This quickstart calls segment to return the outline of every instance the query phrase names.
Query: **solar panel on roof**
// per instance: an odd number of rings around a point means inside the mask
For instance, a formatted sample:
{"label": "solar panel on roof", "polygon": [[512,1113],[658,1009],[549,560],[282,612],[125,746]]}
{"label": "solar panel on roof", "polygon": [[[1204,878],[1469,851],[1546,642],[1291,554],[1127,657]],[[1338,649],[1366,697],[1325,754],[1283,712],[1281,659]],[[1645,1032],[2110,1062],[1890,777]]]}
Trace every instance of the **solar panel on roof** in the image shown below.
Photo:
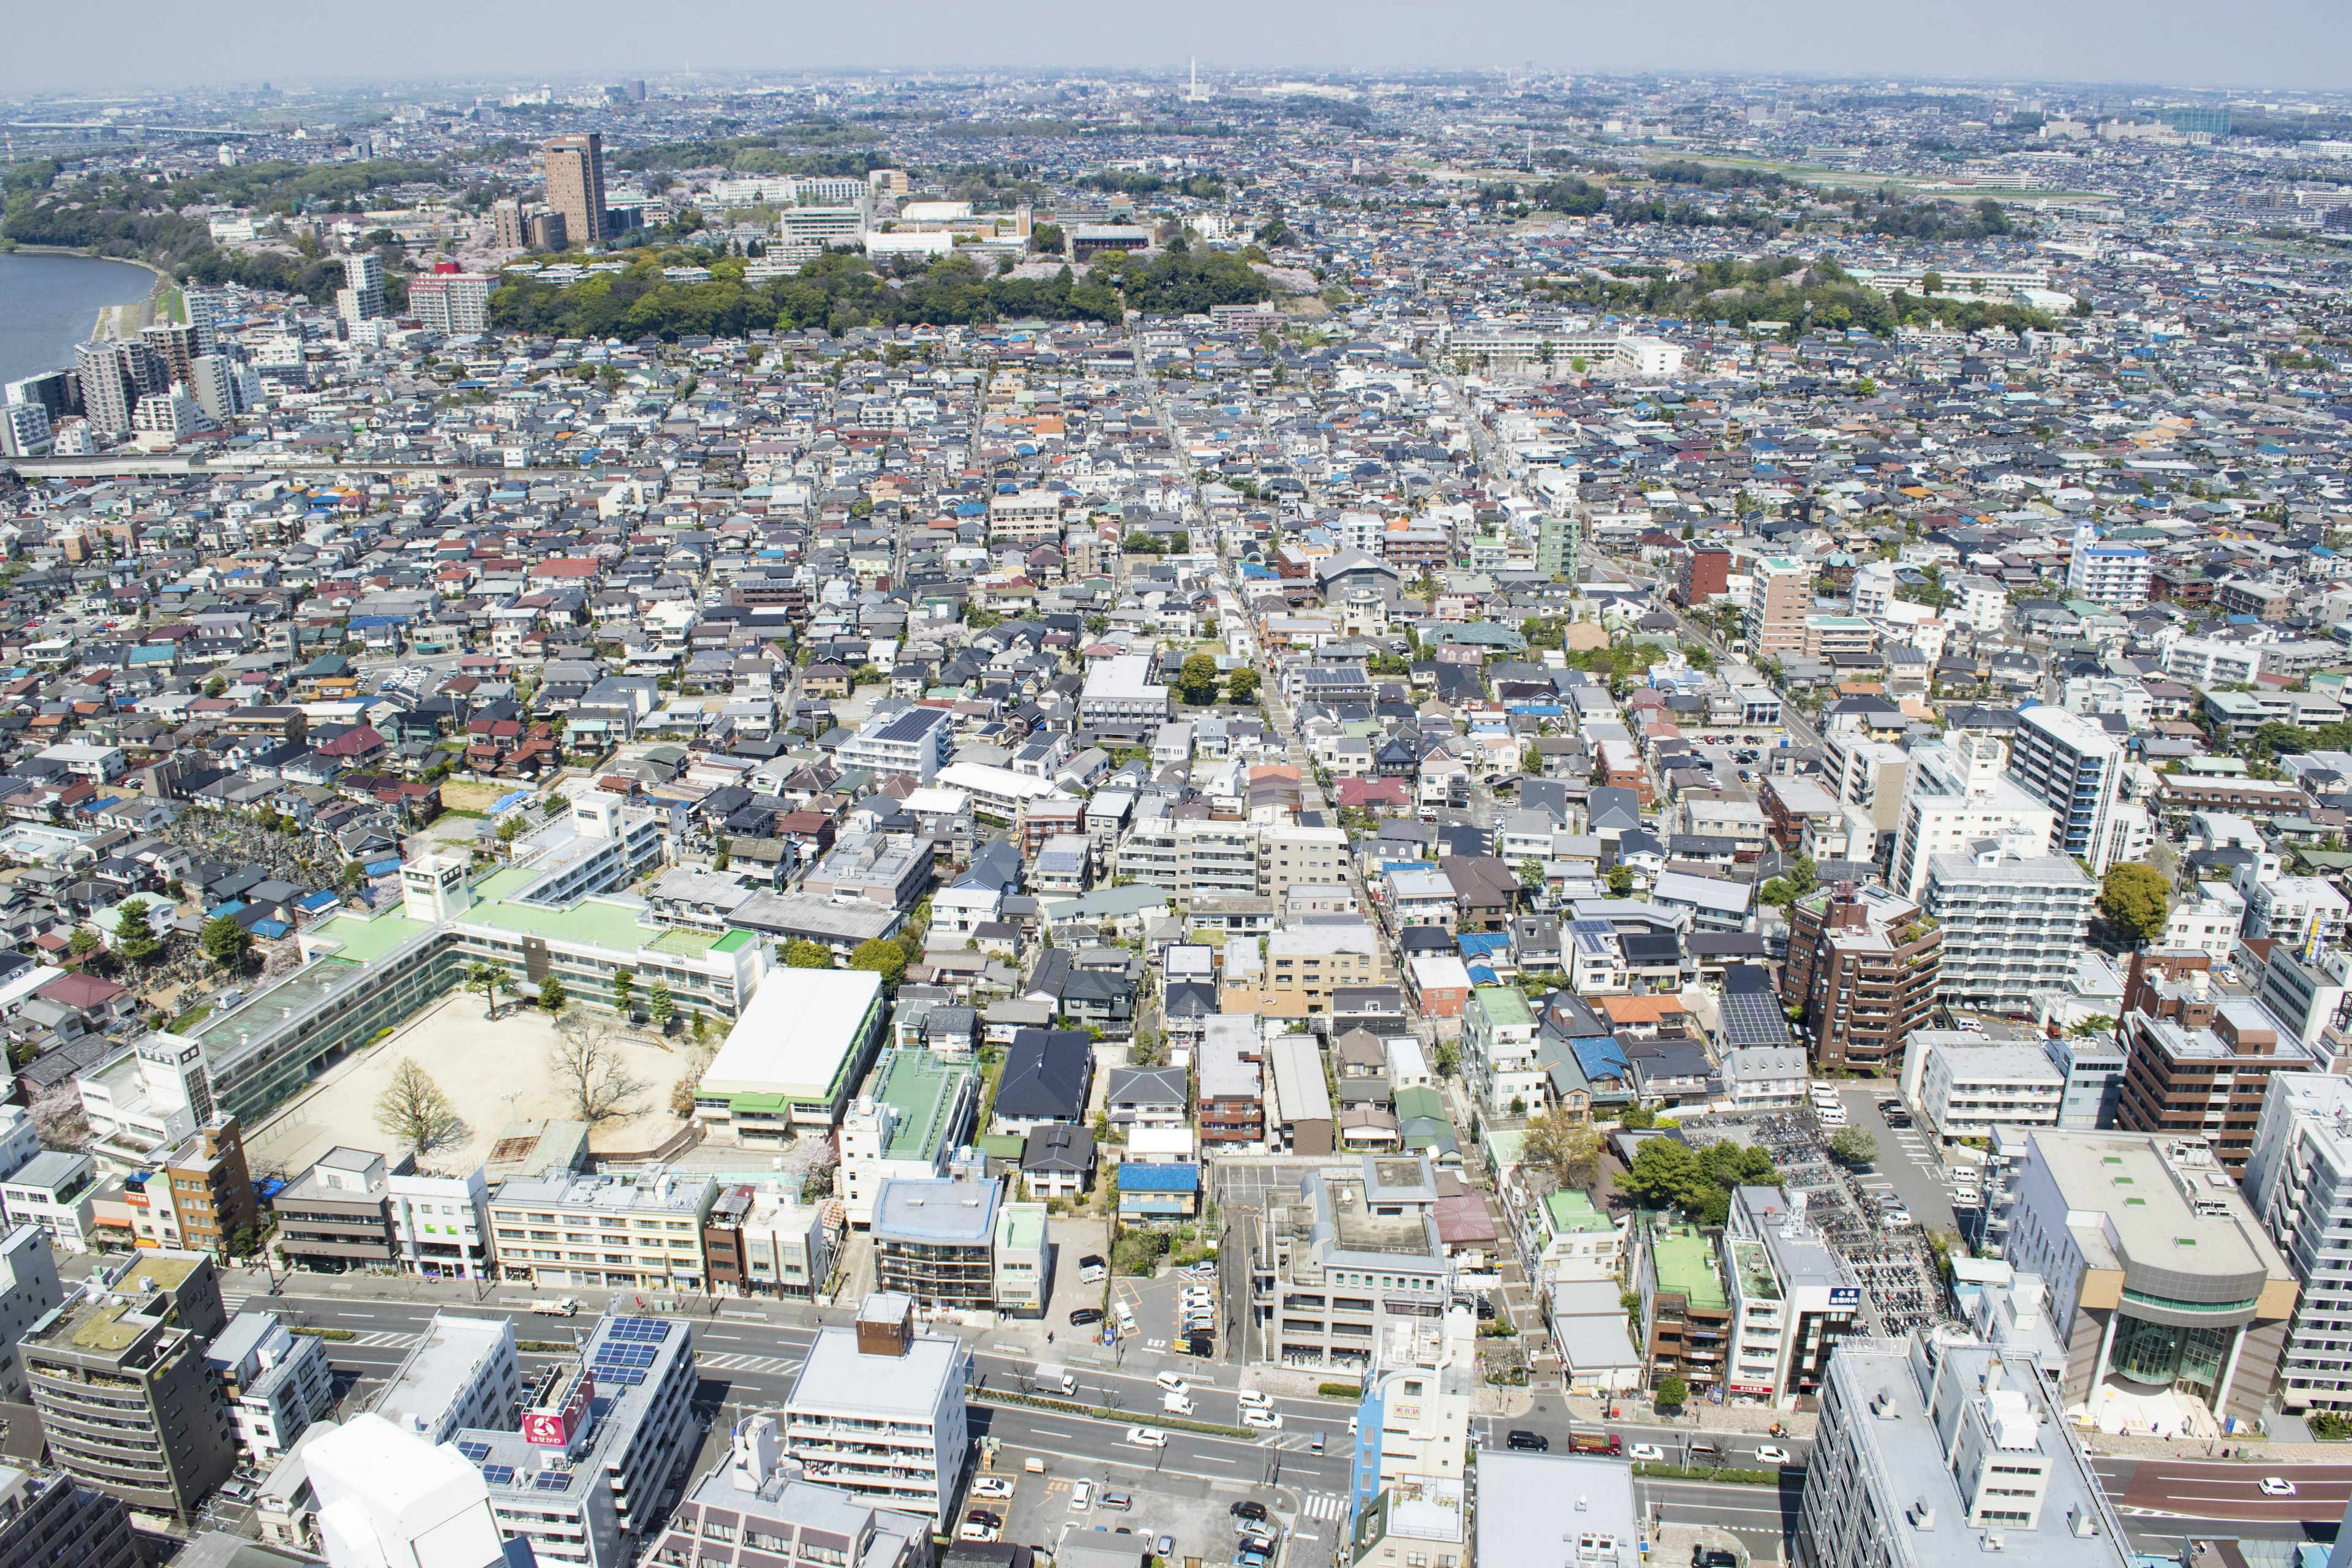
{"label": "solar panel on roof", "polygon": [[536,1489],[547,1491],[561,1491],[568,1489],[572,1474],[567,1470],[551,1470],[542,1472],[537,1477],[534,1484]]}
{"label": "solar panel on roof", "polygon": [[515,1477],[514,1467],[504,1465],[486,1465],[481,1468],[486,1485],[511,1485]]}
{"label": "solar panel on roof", "polygon": [[488,1458],[491,1446],[478,1440],[460,1441],[457,1446],[463,1456],[468,1460],[478,1464]]}

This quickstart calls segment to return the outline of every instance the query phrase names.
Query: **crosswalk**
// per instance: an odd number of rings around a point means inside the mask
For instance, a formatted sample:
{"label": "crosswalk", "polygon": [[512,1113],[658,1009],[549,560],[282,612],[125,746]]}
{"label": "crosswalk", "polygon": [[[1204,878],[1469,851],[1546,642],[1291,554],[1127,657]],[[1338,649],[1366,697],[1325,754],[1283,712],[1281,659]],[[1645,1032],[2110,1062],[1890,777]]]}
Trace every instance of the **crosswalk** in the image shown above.
{"label": "crosswalk", "polygon": [[359,1332],[349,1343],[364,1348],[414,1348],[423,1337],[419,1334],[376,1331]]}
{"label": "crosswalk", "polygon": [[1300,1513],[1303,1519],[1319,1521],[1337,1521],[1346,1517],[1348,1508],[1346,1495],[1323,1492],[1310,1492],[1303,1495]]}
{"label": "crosswalk", "polygon": [[803,1357],[767,1357],[734,1354],[697,1354],[696,1361],[697,1371],[739,1372],[779,1375],[795,1373],[802,1367]]}

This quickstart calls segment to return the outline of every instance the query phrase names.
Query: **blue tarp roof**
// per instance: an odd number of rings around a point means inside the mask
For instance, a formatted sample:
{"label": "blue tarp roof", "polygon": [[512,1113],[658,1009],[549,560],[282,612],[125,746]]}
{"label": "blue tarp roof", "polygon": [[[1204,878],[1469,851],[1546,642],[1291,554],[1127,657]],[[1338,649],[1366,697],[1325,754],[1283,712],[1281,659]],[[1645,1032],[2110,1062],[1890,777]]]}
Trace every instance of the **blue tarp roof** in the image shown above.
{"label": "blue tarp roof", "polygon": [[1120,1194],[1150,1192],[1160,1193],[1189,1193],[1200,1190],[1198,1166],[1187,1164],[1148,1164],[1127,1163],[1118,1166],[1118,1182]]}

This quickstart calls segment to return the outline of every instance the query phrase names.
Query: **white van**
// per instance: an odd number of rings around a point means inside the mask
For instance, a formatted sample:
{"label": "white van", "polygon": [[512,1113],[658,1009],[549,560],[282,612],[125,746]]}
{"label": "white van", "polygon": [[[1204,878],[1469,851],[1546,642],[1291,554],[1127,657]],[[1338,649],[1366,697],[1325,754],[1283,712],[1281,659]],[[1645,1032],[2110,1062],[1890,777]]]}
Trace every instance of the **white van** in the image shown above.
{"label": "white van", "polygon": [[1265,1394],[1254,1389],[1244,1388],[1237,1391],[1237,1398],[1241,1406],[1246,1409],[1266,1410],[1271,1408],[1271,1399]]}
{"label": "white van", "polygon": [[1166,1393],[1184,1394],[1189,1393],[1189,1384],[1181,1375],[1171,1371],[1163,1371],[1159,1373],[1156,1380],[1158,1386]]}

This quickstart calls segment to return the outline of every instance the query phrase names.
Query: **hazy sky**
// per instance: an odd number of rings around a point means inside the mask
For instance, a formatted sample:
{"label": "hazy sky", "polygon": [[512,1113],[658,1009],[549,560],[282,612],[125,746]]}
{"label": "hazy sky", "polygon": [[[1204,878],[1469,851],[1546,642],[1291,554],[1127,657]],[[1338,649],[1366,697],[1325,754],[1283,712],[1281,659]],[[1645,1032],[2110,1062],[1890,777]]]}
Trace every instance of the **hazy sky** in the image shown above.
{"label": "hazy sky", "polygon": [[121,0],[101,8],[42,0],[0,0],[0,93],[103,90],[107,84],[341,80],[379,76],[532,79],[590,72],[616,78],[693,68],[1162,66],[1197,54],[1203,68],[1284,66],[1347,69],[1536,65],[1546,69],[1858,73],[2298,89],[2352,88],[2352,0],[1683,0],[1678,4],[1591,4],[1589,0],[1183,0],[1150,5],[1091,0],[913,0],[823,5],[714,0],[690,5],[575,0],[542,5],[422,0],[376,6],[259,0]]}

